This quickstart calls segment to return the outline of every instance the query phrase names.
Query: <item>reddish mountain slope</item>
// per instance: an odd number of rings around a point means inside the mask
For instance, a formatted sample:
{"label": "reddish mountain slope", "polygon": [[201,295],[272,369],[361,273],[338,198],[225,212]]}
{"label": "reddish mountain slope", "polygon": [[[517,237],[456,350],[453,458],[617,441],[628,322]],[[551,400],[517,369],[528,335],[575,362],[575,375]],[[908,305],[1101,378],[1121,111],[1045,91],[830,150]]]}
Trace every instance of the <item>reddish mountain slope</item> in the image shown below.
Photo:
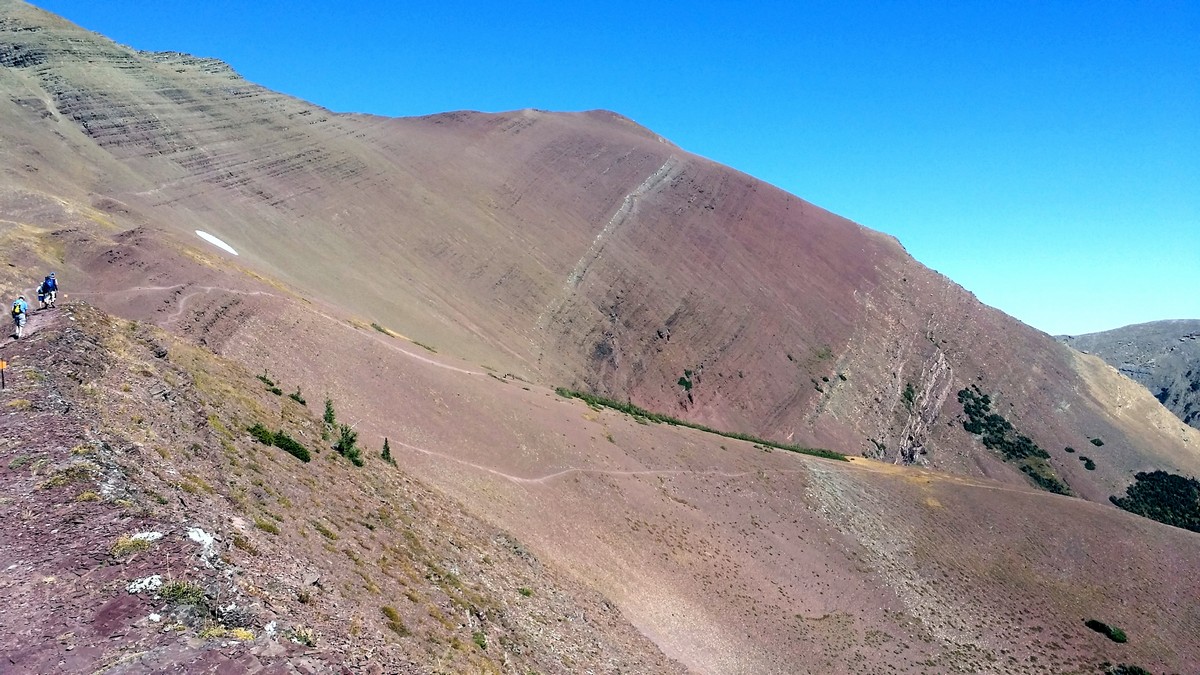
{"label": "reddish mountain slope", "polygon": [[[463,356],[538,380],[579,386],[705,423],[1022,483],[1022,475],[981,450],[955,420],[962,410],[953,393],[971,383],[995,397],[1019,431],[1052,452],[1051,466],[1081,494],[1101,501],[1129,479],[1125,471],[1082,472],[1060,449],[1103,437],[1110,453],[1146,457],[1141,464],[1194,473],[1200,464],[1194,435],[1134,435],[1086,397],[1069,353],[1046,336],[978,303],[969,293],[913,261],[894,240],[846,221],[758,181],[684,152],[618,115],[600,112],[563,115],[526,111],[503,115],[457,113],[408,120],[339,116],[247,83],[217,62],[180,55],[131,52],[15,2],[6,10],[7,100],[9,202],[25,203],[34,191],[68,201],[67,209],[105,225],[145,224],[190,236],[192,228],[212,231],[232,244],[249,266],[322,299]],[[107,269],[82,266],[76,285],[104,286]],[[136,285],[166,285],[144,275]]]}
{"label": "reddish mountain slope", "polygon": [[[404,469],[518,539],[548,564],[599,591],[668,656],[699,672],[1091,672],[1107,659],[1190,673],[1200,662],[1200,625],[1176,599],[1195,596],[1196,535],[1135,518],[1106,505],[1142,469],[1200,473],[1200,436],[1106,367],[1005,316],[910,258],[899,244],[737,172],[695,157],[614,113],[458,113],[402,120],[335,114],[249,84],[216,61],[127,50],[14,0],[0,0],[1,244],[11,267],[0,267],[3,289],[28,289],[34,269],[57,268],[68,297],[159,326],[318,398],[330,396],[373,451],[388,437]],[[588,389],[693,421],[900,463],[921,462],[937,473],[874,462],[830,463],[633,420],[553,396],[555,384]],[[1086,501],[1037,492],[1021,471],[966,431],[957,392],[975,385],[994,411],[1048,452],[1047,469]],[[1082,626],[1091,617],[1123,627],[1132,640],[1120,648]],[[239,251],[233,258],[194,237],[194,229],[214,233]],[[1086,448],[1097,467],[1090,471],[1065,447]],[[306,558],[314,553],[290,546],[282,554]]]}

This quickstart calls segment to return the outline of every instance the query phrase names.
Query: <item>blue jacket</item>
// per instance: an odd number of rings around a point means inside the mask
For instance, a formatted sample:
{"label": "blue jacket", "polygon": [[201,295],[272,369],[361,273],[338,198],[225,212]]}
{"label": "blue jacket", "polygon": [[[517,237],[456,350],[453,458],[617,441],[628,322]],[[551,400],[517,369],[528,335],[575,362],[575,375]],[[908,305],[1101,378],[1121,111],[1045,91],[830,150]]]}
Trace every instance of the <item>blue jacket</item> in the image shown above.
{"label": "blue jacket", "polygon": [[19,299],[14,302],[14,306],[20,306],[20,311],[19,313],[23,314],[28,312],[28,303],[23,300]]}

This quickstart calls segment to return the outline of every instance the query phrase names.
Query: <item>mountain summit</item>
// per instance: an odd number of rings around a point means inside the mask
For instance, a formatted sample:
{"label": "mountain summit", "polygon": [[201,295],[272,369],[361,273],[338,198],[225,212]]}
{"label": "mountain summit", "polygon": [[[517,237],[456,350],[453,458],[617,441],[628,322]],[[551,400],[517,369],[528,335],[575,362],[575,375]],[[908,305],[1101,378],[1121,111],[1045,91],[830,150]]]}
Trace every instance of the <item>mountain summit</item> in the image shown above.
{"label": "mountain summit", "polygon": [[[752,178],[694,155],[614,112],[458,112],[408,119],[336,114],[250,83],[216,60],[124,48],[17,0],[0,0],[0,232],[9,265],[0,269],[7,292],[26,291],[42,269],[57,269],[66,301],[87,303],[139,330],[160,329],[261,376],[267,395],[217,378],[146,367],[146,378],[239,405],[223,413],[182,415],[193,435],[154,437],[178,520],[200,516],[237,567],[237,525],[259,520],[284,532],[271,549],[302,566],[328,565],[340,584],[319,597],[338,645],[368,660],[373,640],[419,671],[440,668],[431,653],[442,647],[456,666],[516,663],[570,673],[583,662],[555,651],[536,663],[517,659],[521,649],[555,650],[558,638],[536,642],[536,622],[583,629],[566,637],[597,669],[717,672],[1091,672],[1122,659],[1176,672],[1200,665],[1200,622],[1175,600],[1197,594],[1185,570],[1200,564],[1195,535],[1122,512],[1109,504],[1144,471],[1200,474],[1200,435],[1110,367],[1006,316],[911,258],[894,238],[862,227]],[[408,551],[428,574],[400,575],[417,601],[384,583],[405,528],[383,535],[366,510],[393,499],[396,480],[426,485],[470,520],[436,553]],[[519,583],[486,573],[493,557],[480,535],[553,570],[554,598],[523,623],[498,623],[542,591],[476,598],[450,589]],[[245,449],[276,431],[320,451],[320,472],[277,452],[268,466]],[[137,408],[161,391],[105,387],[93,405],[126,406],[128,415],[107,422],[138,439]],[[207,512],[190,507],[181,452],[204,456]],[[460,517],[442,506],[409,509],[418,537]],[[1119,626],[1130,640],[1120,646],[1083,623],[1089,618]],[[330,513],[344,529],[366,528],[351,546],[325,534]],[[46,355],[34,370],[69,377],[76,366]],[[338,423],[306,417],[321,399],[336,402]],[[37,450],[65,466],[72,446],[65,441]],[[383,606],[420,624],[406,636]],[[822,447],[841,462],[785,451]],[[268,476],[244,478],[250,459]],[[280,506],[297,494],[307,495],[303,508]],[[489,615],[487,598],[513,606]],[[304,410],[282,399],[294,386]],[[386,438],[396,467],[379,457]]]}

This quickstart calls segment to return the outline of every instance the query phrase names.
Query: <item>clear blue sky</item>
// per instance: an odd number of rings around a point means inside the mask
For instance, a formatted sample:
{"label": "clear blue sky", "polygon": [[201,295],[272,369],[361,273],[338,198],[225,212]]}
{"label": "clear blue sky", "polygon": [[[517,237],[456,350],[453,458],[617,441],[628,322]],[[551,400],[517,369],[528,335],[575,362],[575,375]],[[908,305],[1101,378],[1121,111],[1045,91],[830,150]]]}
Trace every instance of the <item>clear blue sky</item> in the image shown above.
{"label": "clear blue sky", "polygon": [[1200,317],[1200,3],[1195,0],[1106,2],[786,2],[632,3],[624,1],[401,2],[38,0],[35,4],[133,48],[182,51],[224,60],[250,80],[335,110],[406,116],[462,109],[499,111],[531,107],[553,110],[611,109],[632,118],[684,148],[741,170],[872,228],[895,235],[916,258],[975,292],[980,299],[1050,333],[1084,333],[1155,319]]}

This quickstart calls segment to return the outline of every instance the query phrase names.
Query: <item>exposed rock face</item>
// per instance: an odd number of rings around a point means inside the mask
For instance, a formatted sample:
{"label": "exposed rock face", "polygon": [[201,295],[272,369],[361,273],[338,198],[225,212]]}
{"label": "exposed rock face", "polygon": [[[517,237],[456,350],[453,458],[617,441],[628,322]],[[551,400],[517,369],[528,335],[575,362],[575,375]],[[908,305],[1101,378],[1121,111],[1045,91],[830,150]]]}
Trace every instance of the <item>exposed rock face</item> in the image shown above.
{"label": "exposed rock face", "polygon": [[1187,424],[1200,429],[1200,320],[1167,320],[1133,325],[1102,332],[1075,336],[1059,336],[1060,341],[1078,350],[1098,356],[1127,376],[1145,386],[1165,406]]}

